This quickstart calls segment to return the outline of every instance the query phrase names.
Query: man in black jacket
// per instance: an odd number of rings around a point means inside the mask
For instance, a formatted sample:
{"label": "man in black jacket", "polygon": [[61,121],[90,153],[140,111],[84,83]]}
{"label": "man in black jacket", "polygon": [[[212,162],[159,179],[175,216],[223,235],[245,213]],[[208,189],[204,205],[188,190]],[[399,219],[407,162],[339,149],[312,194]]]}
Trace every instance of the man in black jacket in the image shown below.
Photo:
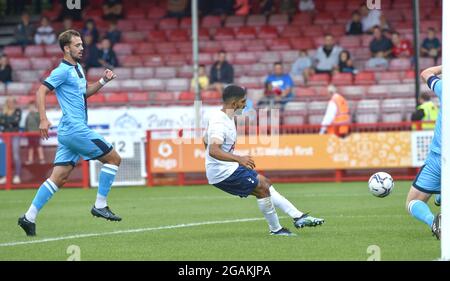
{"label": "man in black jacket", "polygon": [[221,94],[225,85],[233,83],[234,77],[234,70],[231,64],[226,61],[226,52],[222,50],[218,55],[218,59],[211,68],[210,73],[210,83],[213,89],[217,90]]}

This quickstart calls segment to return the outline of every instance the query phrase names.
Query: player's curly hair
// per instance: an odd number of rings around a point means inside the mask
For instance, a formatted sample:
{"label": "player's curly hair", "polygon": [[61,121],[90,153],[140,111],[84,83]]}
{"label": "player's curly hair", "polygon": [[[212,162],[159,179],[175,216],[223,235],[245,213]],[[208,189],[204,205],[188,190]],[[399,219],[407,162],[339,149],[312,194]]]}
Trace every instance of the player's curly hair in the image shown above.
{"label": "player's curly hair", "polygon": [[64,51],[64,46],[65,46],[71,43],[72,36],[73,37],[81,37],[80,33],[78,31],[71,29],[70,29],[61,33],[58,37],[59,44],[62,51]]}
{"label": "player's curly hair", "polygon": [[245,96],[247,92],[245,88],[234,84],[229,84],[224,88],[222,97],[224,102],[228,102],[234,99],[241,99]]}

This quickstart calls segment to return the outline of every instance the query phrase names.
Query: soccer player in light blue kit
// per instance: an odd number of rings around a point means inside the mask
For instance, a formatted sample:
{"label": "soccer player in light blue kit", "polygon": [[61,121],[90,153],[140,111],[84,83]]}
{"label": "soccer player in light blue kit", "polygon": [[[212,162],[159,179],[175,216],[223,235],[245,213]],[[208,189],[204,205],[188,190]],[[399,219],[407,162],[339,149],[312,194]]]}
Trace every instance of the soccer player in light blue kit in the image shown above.
{"label": "soccer player in light blue kit", "polygon": [[[440,195],[441,189],[441,112],[440,110],[437,118],[433,137],[429,153],[424,166],[422,166],[411,187],[406,202],[406,206],[409,213],[415,218],[423,222],[429,226],[434,236],[439,240],[441,233],[441,214],[439,213],[435,215],[432,213],[427,203],[432,194]],[[438,77],[442,72],[442,66],[429,67],[421,73],[421,77],[428,85],[431,90],[436,94],[440,101],[442,97],[442,80]]]}
{"label": "soccer player in light blue kit", "polygon": [[79,62],[82,56],[83,47],[80,35],[76,30],[68,30],[60,34],[58,39],[61,48],[64,53],[64,58],[56,69],[55,68],[37,91],[37,104],[40,116],[40,128],[41,137],[48,139],[48,130],[51,125],[46,115],[45,102],[46,95],[54,90],[63,113],[58,128],[58,146],[54,162],[54,167],[50,177],[39,188],[31,205],[26,213],[18,219],[18,223],[28,236],[36,236],[35,221],[38,213],[59,188],[66,183],[70,174],[81,156],[86,160],[99,160],[104,164],[99,175],[99,184],[96,202],[91,210],[92,215],[114,221],[121,221],[120,217],[114,214],[107,205],[107,197],[121,161],[120,157],[111,145],[100,135],[87,126],[87,99],[99,91],[102,86],[117,77],[111,70],[106,69],[102,78],[96,83],[88,85],[81,66]]}

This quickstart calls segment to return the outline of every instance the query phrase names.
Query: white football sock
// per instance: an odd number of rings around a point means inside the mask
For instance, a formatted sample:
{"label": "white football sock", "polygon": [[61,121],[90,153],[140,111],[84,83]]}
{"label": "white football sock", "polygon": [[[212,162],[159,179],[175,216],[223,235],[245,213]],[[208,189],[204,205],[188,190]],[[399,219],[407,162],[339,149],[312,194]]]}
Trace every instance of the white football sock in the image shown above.
{"label": "white football sock", "polygon": [[278,208],[279,208],[288,215],[292,218],[297,218],[302,217],[303,213],[297,209],[294,205],[283,196],[276,191],[273,186],[270,186],[269,190],[272,198],[273,205]]}
{"label": "white football sock", "polygon": [[106,197],[103,196],[99,194],[97,194],[97,196],[95,204],[95,208],[105,208],[107,205],[107,201]]}
{"label": "white football sock", "polygon": [[257,199],[258,206],[261,211],[264,215],[269,225],[269,227],[270,231],[274,232],[278,231],[282,228],[279,222],[279,220],[274,206],[272,202],[271,197],[265,197],[267,198]]}
{"label": "white football sock", "polygon": [[28,210],[25,214],[26,219],[31,222],[35,223],[36,218],[38,213],[38,209],[32,204],[31,204]]}

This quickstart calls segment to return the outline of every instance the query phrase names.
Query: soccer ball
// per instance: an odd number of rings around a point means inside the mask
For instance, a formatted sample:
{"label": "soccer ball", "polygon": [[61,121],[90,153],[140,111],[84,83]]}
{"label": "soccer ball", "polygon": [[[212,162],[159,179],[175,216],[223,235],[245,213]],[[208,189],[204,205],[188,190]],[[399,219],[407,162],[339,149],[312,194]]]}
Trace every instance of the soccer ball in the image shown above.
{"label": "soccer ball", "polygon": [[394,182],[392,176],[387,173],[383,172],[377,172],[371,176],[368,182],[368,187],[370,192],[375,196],[380,198],[385,197],[391,193],[394,187]]}

